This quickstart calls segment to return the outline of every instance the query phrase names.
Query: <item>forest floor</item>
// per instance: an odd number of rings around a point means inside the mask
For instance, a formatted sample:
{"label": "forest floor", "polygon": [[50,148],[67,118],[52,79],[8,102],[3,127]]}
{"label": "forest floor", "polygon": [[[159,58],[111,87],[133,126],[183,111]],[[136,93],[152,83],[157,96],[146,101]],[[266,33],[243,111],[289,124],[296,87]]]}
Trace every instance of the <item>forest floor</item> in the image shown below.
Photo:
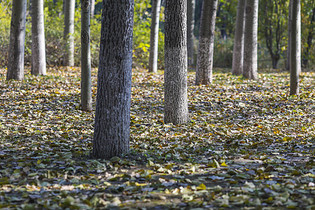
{"label": "forest floor", "polygon": [[[136,208],[159,209],[225,208],[234,209],[273,209],[286,208],[315,209],[315,72],[304,72],[301,76],[301,92],[299,96],[289,96],[289,73],[269,69],[261,72],[257,81],[248,81],[219,69],[215,70],[213,84],[209,86],[194,86],[194,73],[189,73],[189,100],[190,122],[183,125],[163,124],[163,71],[155,75],[142,70],[134,70],[133,77],[131,116],[131,152],[123,157],[115,157],[110,160],[97,160],[88,158],[92,145],[94,117],[94,112],[81,112],[80,107],[80,68],[48,68],[48,76],[35,77],[30,75],[28,70],[23,82],[5,81],[5,69],[0,69],[0,209],[65,209],[131,209]],[[96,70],[93,69],[93,98],[96,93]]]}

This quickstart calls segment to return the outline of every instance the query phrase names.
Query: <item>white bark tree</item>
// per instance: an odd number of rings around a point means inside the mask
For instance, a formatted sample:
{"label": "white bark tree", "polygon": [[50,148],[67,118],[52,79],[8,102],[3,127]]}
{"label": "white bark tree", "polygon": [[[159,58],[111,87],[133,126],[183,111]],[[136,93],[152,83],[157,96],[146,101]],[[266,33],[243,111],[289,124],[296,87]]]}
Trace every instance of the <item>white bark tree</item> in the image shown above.
{"label": "white bark tree", "polygon": [[46,61],[45,42],[44,21],[44,1],[42,0],[32,0],[32,62],[31,73],[34,75],[46,75]]}
{"label": "white bark tree", "polygon": [[11,27],[10,32],[10,39],[9,52],[8,61],[7,80],[13,79],[14,80],[23,80],[24,76],[24,60],[25,38],[25,30],[26,14],[27,0],[13,0],[12,9]]}
{"label": "white bark tree", "polygon": [[254,79],[254,80],[258,78],[257,71],[258,66],[257,53],[257,43],[258,21],[258,5],[259,1],[257,0],[246,0],[246,5],[245,9],[246,15],[245,20],[244,49],[244,57],[243,76],[248,79]]}
{"label": "white bark tree", "polygon": [[150,47],[149,66],[149,72],[153,72],[156,73],[158,69],[158,44],[159,26],[160,8],[161,4],[161,0],[152,0],[152,19],[151,26],[150,43]]}
{"label": "white bark tree", "polygon": [[91,10],[90,8],[90,14],[91,18],[94,18],[95,10],[95,0],[91,0],[91,8],[90,6]]}
{"label": "white bark tree", "polygon": [[214,37],[216,13],[218,4],[218,0],[204,0],[202,8],[201,21],[199,37],[199,49],[197,58],[196,81],[196,85],[202,84],[207,85],[212,83],[213,56],[214,46]]}
{"label": "white bark tree", "polygon": [[75,0],[64,0],[64,34],[65,46],[65,50],[64,65],[67,66],[74,66],[74,35],[73,37],[74,29],[74,24],[75,4]]}
{"label": "white bark tree", "polygon": [[188,113],[187,84],[187,19],[186,15],[187,9],[187,5],[186,0],[167,0],[165,7],[165,67],[164,78],[165,82],[164,99],[165,103],[164,110],[164,122],[167,123],[179,124],[187,122],[189,118]]}

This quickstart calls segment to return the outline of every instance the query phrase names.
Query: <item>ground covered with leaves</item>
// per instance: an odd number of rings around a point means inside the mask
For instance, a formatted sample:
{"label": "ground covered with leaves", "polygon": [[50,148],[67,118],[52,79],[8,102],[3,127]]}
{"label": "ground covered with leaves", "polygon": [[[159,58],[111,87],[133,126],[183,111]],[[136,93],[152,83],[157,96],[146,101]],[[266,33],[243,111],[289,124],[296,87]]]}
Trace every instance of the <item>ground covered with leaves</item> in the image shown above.
{"label": "ground covered with leaves", "polygon": [[[191,121],[184,125],[163,124],[163,71],[155,75],[142,70],[134,70],[133,77],[131,119],[131,152],[121,158],[115,157],[110,160],[97,160],[88,158],[92,145],[94,117],[94,112],[80,112],[80,68],[49,68],[47,76],[34,77],[27,74],[24,82],[5,81],[5,69],[0,69],[0,208],[49,209],[109,209],[113,208],[182,209],[200,208],[211,209],[223,208],[264,209],[294,208],[315,209],[315,87],[315,72],[306,72],[301,74],[301,94],[297,96],[289,96],[289,73],[267,71],[261,73],[258,81],[248,81],[221,70],[215,70],[213,86],[194,86],[194,73],[189,73],[189,108]],[[93,70],[93,93],[94,99],[96,92],[96,71]]]}

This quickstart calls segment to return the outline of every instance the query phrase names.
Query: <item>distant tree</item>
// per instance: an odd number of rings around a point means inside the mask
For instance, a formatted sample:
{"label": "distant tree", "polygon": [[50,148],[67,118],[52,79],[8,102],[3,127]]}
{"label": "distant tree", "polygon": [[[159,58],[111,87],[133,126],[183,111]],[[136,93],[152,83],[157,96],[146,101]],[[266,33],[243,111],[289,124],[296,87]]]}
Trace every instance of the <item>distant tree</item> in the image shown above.
{"label": "distant tree", "polygon": [[232,73],[235,75],[241,75],[243,71],[244,48],[244,39],[245,19],[245,6],[246,0],[239,0],[238,3],[237,9],[237,13],[235,29],[234,45],[233,50],[233,52]]}
{"label": "distant tree", "polygon": [[310,50],[312,49],[313,45],[313,40],[315,33],[315,8],[313,8],[311,13],[310,14],[310,22],[309,29],[306,42],[306,48],[303,54],[303,66],[305,67],[309,66],[308,65],[310,54]]}
{"label": "distant tree", "polygon": [[299,45],[299,41],[297,40],[301,39],[299,31],[300,23],[301,25],[300,10],[300,0],[291,0],[292,2],[292,14],[291,31],[291,35],[290,50],[291,48],[290,57],[290,95],[295,95],[299,94],[299,70],[301,67],[301,60],[300,62],[301,57],[298,55],[299,51],[298,52]]}
{"label": "distant tree", "polygon": [[257,74],[257,42],[258,20],[258,0],[246,0],[246,5],[245,10],[246,14],[245,19],[245,25],[244,44],[245,42],[244,49],[244,59],[243,76],[248,79],[257,79],[258,75]]}
{"label": "distant tree", "polygon": [[216,12],[218,4],[218,0],[204,0],[201,17],[201,22],[199,36],[199,49],[197,58],[196,81],[196,85],[204,84],[205,85],[212,83],[213,56],[214,45],[214,41],[215,33],[214,35],[215,28]]}
{"label": "distant tree", "polygon": [[165,103],[164,110],[164,122],[167,123],[179,124],[187,122],[189,118],[188,115],[187,83],[187,18],[186,20],[187,5],[186,0],[167,0],[165,6],[165,67],[164,78],[165,82],[164,99]]}
{"label": "distant tree", "polygon": [[32,62],[31,73],[34,75],[46,75],[46,61],[45,42],[44,21],[44,1],[42,0],[32,0],[32,54]]}
{"label": "distant tree", "polygon": [[92,110],[92,106],[91,85],[91,62],[90,41],[90,9],[91,3],[90,5],[90,0],[82,0],[81,3],[81,100],[82,110],[87,111],[88,111]]}
{"label": "distant tree", "polygon": [[75,0],[65,0],[64,3],[64,32],[65,48],[65,52],[64,65],[67,66],[74,66],[74,34],[73,36],[74,30],[74,24],[75,4]]}
{"label": "distant tree", "polygon": [[152,0],[152,16],[151,27],[150,42],[150,46],[149,65],[149,72],[153,72],[156,73],[158,69],[158,42],[159,26],[160,8],[161,4],[161,0]]}
{"label": "distant tree", "polygon": [[96,101],[95,124],[92,155],[96,158],[103,158],[107,159],[116,156],[120,156],[124,153],[128,152],[129,148],[130,128],[130,114],[131,92],[132,53],[133,18],[134,4],[134,0],[103,0],[102,20],[100,48],[100,55],[98,75],[97,97]]}
{"label": "distant tree", "polygon": [[190,66],[194,65],[194,38],[195,40],[194,34],[194,30],[195,20],[194,22],[195,16],[195,0],[187,0],[187,42],[188,60],[188,65]]}
{"label": "distant tree", "polygon": [[11,27],[10,32],[10,41],[8,61],[7,80],[13,79],[14,80],[23,80],[24,76],[24,60],[25,38],[25,30],[26,14],[27,0],[13,0],[12,9]]}

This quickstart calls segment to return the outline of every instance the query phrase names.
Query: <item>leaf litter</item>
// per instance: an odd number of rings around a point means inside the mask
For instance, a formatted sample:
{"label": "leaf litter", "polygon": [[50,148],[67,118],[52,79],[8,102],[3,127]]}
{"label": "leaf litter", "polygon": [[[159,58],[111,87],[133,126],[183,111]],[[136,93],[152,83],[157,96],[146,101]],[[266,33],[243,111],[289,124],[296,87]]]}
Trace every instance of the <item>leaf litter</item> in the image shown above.
{"label": "leaf litter", "polygon": [[[232,208],[252,209],[261,208],[275,209],[282,208],[292,208],[315,209],[315,203],[315,105],[314,72],[306,72],[301,74],[301,94],[297,96],[289,96],[289,74],[280,72],[267,72],[260,74],[259,81],[248,81],[219,69],[214,72],[214,84],[207,86],[195,86],[193,73],[188,74],[188,87],[190,122],[184,125],[163,124],[163,72],[154,75],[142,70],[134,70],[133,77],[131,116],[131,152],[121,157],[115,157],[110,160],[97,160],[89,158],[92,145],[94,117],[94,112],[81,112],[80,107],[80,68],[49,67],[49,75],[36,77],[26,74],[25,82],[5,81],[5,70],[1,68],[0,85],[0,208],[13,209],[17,208],[28,209],[103,209],[120,208],[124,209],[143,208],[153,209],[192,208]],[[92,90],[94,100],[96,92],[96,69],[92,75],[93,86]]]}

